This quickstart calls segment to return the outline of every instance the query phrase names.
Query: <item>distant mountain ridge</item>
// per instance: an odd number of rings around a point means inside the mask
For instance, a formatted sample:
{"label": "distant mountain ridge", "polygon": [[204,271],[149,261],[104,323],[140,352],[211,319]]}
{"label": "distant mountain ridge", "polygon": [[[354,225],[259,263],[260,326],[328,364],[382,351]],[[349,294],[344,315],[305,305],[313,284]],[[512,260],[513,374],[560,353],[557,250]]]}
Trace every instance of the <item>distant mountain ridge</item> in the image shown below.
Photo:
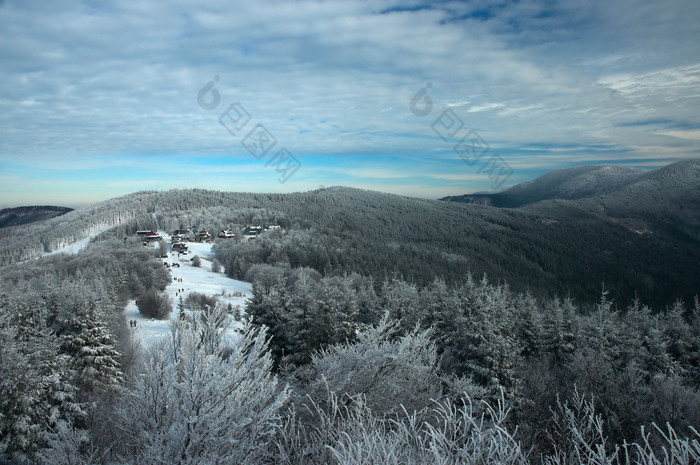
{"label": "distant mountain ridge", "polygon": [[8,208],[0,210],[0,228],[23,225],[45,220],[68,213],[73,210],[72,208],[55,206],[24,206],[20,207]]}
{"label": "distant mountain ridge", "polygon": [[504,192],[481,194],[469,194],[445,197],[439,200],[455,202],[482,204],[505,208],[515,208],[546,200],[560,199],[565,200],[574,200],[599,196],[618,190],[630,184],[643,177],[648,172],[637,169],[612,165],[591,165],[580,167],[556,170],[529,181],[514,186]]}

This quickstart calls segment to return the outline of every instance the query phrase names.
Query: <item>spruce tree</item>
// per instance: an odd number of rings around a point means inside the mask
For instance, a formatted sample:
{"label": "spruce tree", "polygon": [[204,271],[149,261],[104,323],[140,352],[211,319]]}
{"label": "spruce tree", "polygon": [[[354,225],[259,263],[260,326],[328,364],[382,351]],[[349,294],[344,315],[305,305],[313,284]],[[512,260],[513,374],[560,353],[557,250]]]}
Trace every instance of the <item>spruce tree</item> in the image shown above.
{"label": "spruce tree", "polygon": [[69,330],[63,337],[63,347],[66,353],[72,357],[76,378],[75,382],[81,389],[81,394],[89,399],[97,395],[109,394],[119,391],[124,382],[124,376],[121,369],[120,360],[120,354],[116,347],[115,341],[107,327],[99,310],[91,309],[86,312],[77,315],[71,320]]}

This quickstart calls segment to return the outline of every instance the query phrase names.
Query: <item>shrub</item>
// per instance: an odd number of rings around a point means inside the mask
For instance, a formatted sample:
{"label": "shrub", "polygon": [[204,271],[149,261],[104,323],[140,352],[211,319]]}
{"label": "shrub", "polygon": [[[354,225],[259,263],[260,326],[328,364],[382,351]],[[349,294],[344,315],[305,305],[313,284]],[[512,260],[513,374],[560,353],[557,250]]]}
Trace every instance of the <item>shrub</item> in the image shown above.
{"label": "shrub", "polygon": [[201,265],[201,260],[199,256],[195,255],[192,260],[192,265],[195,267],[200,267]]}
{"label": "shrub", "polygon": [[211,269],[212,272],[216,273],[220,273],[222,267],[220,262],[216,259],[215,258],[212,262]]}
{"label": "shrub", "polygon": [[149,290],[137,300],[137,305],[141,314],[149,318],[162,319],[167,319],[172,309],[171,299],[166,295],[153,290]]}
{"label": "shrub", "polygon": [[208,296],[204,294],[196,292],[191,292],[185,299],[184,303],[185,307],[194,310],[204,310],[208,308],[212,309],[216,307],[217,301],[216,297],[212,296]]}

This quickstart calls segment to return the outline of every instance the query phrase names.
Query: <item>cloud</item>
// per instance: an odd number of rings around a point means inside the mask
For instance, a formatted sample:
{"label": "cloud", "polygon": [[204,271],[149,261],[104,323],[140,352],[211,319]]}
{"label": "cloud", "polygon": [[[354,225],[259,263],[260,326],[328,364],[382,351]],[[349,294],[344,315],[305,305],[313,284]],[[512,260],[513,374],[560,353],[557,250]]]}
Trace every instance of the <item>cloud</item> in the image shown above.
{"label": "cloud", "polygon": [[[485,188],[464,171],[465,165],[430,127],[443,110],[450,108],[513,166],[535,164],[554,169],[584,160],[581,147],[597,160],[627,160],[698,157],[700,146],[695,132],[700,125],[700,34],[695,21],[700,11],[698,2],[677,0],[659,3],[593,1],[447,2],[264,1],[256,2],[213,0],[197,5],[181,0],[165,3],[150,0],[103,3],[61,0],[48,4],[14,1],[0,3],[0,58],[0,162],[17,163],[29,168],[52,167],[57,180],[69,169],[149,166],[154,175],[141,181],[120,180],[124,188],[167,186],[172,157],[193,173],[233,169],[229,160],[261,166],[258,190],[286,190],[309,187],[310,183],[372,185],[372,179],[400,179],[415,192],[434,192],[433,179],[446,173],[461,177],[454,193]],[[248,128],[261,123],[277,141],[275,150],[284,147],[301,160],[300,182],[279,185],[273,176],[264,177],[266,159],[256,161],[241,143],[245,134],[232,135],[219,124],[219,117],[232,102],[239,102],[251,116]],[[197,105],[197,94],[211,80],[222,101],[210,111]],[[432,113],[417,117],[409,105],[422,88],[433,103]],[[377,159],[371,170],[337,160]],[[441,160],[453,166],[432,165],[427,160]]]}

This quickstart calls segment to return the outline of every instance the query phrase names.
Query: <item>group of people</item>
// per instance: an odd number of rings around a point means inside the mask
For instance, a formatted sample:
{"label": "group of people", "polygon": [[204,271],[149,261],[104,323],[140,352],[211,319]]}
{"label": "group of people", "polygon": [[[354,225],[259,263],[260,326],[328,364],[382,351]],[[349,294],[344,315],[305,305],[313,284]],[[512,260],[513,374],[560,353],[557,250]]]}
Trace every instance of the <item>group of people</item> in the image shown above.
{"label": "group of people", "polygon": [[129,320],[129,324],[131,328],[136,328],[137,324],[137,321],[135,320]]}

